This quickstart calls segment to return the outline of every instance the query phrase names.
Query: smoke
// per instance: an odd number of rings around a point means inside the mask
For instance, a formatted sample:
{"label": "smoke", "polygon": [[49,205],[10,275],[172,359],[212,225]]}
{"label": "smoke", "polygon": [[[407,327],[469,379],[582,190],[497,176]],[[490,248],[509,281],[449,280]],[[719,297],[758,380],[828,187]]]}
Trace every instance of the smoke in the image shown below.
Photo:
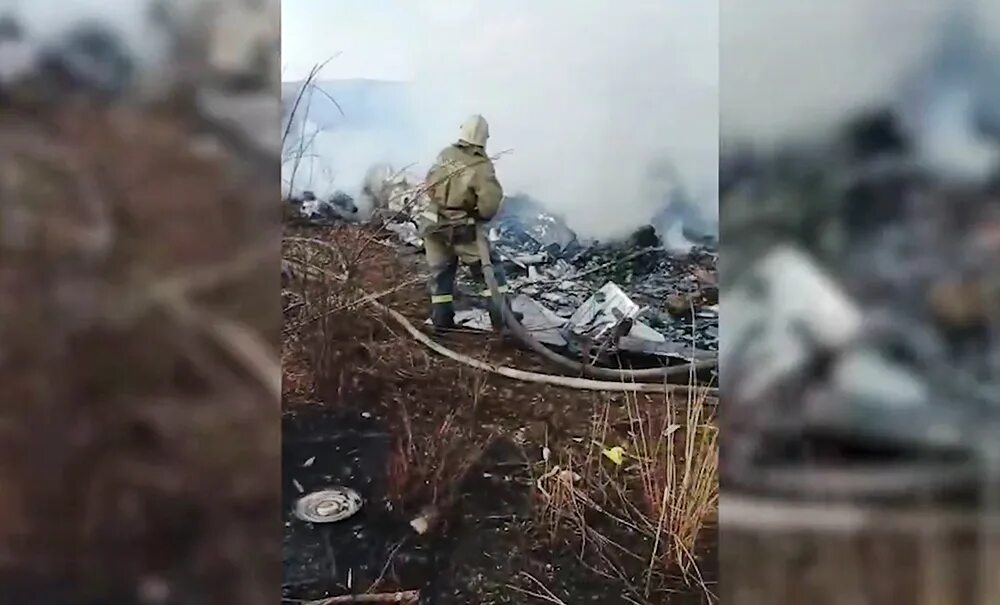
{"label": "smoke", "polygon": [[[471,113],[482,113],[490,123],[489,153],[512,150],[496,162],[498,177],[507,192],[531,195],[583,236],[605,238],[620,236],[648,222],[665,203],[669,187],[651,175],[652,167],[666,161],[673,165],[683,187],[709,221],[717,218],[718,96],[718,3],[675,0],[643,0],[614,4],[595,0],[551,2],[473,0],[461,3],[421,2],[405,8],[413,75],[405,108],[416,129],[404,140],[386,141],[376,132],[371,140],[338,140],[332,131],[321,145],[350,143],[354,163],[387,161],[386,150],[392,145],[397,164],[419,163],[414,169],[424,171],[442,148],[455,140],[460,123]],[[346,171],[336,162],[334,173]]]}
{"label": "smoke", "polygon": [[[24,40],[20,52],[19,62],[26,66],[30,65],[43,48],[55,46],[76,28],[84,24],[98,25],[116,36],[133,61],[140,69],[155,65],[164,60],[167,40],[163,32],[157,29],[150,18],[153,0],[77,0],[73,2],[50,2],[34,0],[0,0],[0,16],[6,16],[13,19],[24,32]],[[0,64],[5,60],[0,55]]]}
{"label": "smoke", "polygon": [[514,149],[497,164],[498,173],[508,191],[531,194],[583,235],[599,237],[622,235],[648,221],[664,203],[666,191],[650,178],[650,166],[665,159],[673,163],[686,187],[699,190],[698,206],[707,216],[717,216],[717,183],[718,99],[718,8],[716,3],[668,1],[610,4],[602,2],[549,3],[480,1],[465,3],[463,10],[425,8],[419,19],[433,35],[417,47],[418,67],[415,108],[420,116],[426,116],[427,139],[447,144],[467,114],[481,112],[491,123],[490,151]]}
{"label": "smoke", "polygon": [[979,181],[996,171],[999,154],[996,141],[984,138],[984,129],[1000,129],[1000,5],[986,0],[929,0],[918,3],[899,0],[845,0],[833,3],[803,3],[792,0],[769,0],[760,4],[723,0],[720,73],[724,87],[721,103],[723,139],[750,141],[760,148],[823,140],[862,111],[891,108],[916,144],[917,157],[938,174],[953,180]]}
{"label": "smoke", "polygon": [[278,0],[77,0],[70,2],[27,0],[0,0],[0,22],[8,31],[6,36],[0,34],[0,83],[18,81],[36,74],[54,61],[73,72],[78,81],[110,79],[109,54],[121,55],[128,67],[121,92],[135,93],[134,100],[154,100],[164,97],[183,83],[225,85],[227,78],[243,77],[261,70],[257,53],[268,53],[278,26]]}
{"label": "smoke", "polygon": [[[427,157],[426,145],[422,147],[414,136],[401,127],[389,125],[358,127],[328,127],[304,117],[295,121],[286,146],[282,168],[282,196],[300,195],[305,191],[310,191],[320,199],[328,199],[336,192],[343,191],[353,195],[361,216],[366,216],[371,209],[369,200],[359,194],[366,174],[376,164],[388,164],[398,170],[415,164],[415,158]],[[312,100],[313,105],[324,102],[315,95]],[[302,157],[297,167],[294,158],[298,156]]]}
{"label": "smoke", "polygon": [[917,139],[918,153],[926,166],[949,180],[959,182],[978,182],[988,178],[1000,163],[1000,151],[995,142],[988,139],[974,129],[974,98],[969,90],[963,87],[943,87],[927,105],[922,126],[917,129]]}
{"label": "smoke", "polygon": [[366,170],[375,162],[390,162],[388,150],[398,149],[399,134],[374,130],[336,129],[330,130],[310,120],[296,124],[286,146],[285,157],[282,167],[282,193],[284,197],[291,194],[300,195],[305,191],[310,191],[320,199],[328,199],[338,191],[347,191],[356,197]]}

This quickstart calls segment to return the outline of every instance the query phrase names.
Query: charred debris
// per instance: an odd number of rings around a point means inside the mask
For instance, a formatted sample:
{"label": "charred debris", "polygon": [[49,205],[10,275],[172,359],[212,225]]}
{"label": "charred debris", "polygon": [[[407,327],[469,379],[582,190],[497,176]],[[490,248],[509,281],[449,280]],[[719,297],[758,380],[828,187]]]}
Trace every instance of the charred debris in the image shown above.
{"label": "charred debris", "polygon": [[[650,224],[617,241],[588,240],[578,236],[566,223],[527,195],[507,196],[500,212],[489,225],[489,237],[501,257],[511,288],[511,308],[524,315],[523,324],[543,344],[581,356],[601,351],[595,362],[609,362],[614,355],[626,355],[634,360],[695,361],[714,357],[718,347],[718,287],[716,273],[718,246],[717,235],[691,219],[687,206],[667,205]],[[359,201],[340,191],[322,200],[308,190],[285,201],[286,220],[295,225],[326,225],[369,221],[382,223],[385,233],[383,240],[405,253],[419,252],[423,245],[415,219],[426,200],[406,192],[415,190],[405,177],[384,172],[363,190]],[[489,331],[489,315],[474,296],[459,294],[456,321],[462,329]],[[668,229],[683,234],[684,248],[664,245]],[[460,290],[467,294],[479,290],[467,275],[459,275]],[[359,207],[374,209],[363,213]]]}

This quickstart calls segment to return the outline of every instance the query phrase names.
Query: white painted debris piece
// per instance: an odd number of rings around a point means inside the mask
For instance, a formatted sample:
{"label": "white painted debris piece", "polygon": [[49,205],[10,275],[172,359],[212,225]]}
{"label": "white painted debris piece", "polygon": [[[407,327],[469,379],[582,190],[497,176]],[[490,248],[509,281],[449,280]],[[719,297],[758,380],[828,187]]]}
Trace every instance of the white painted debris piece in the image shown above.
{"label": "white painted debris piece", "polygon": [[720,367],[725,367],[725,374],[741,376],[739,383],[727,388],[733,397],[753,400],[779,381],[803,367],[822,349],[830,351],[844,348],[858,337],[862,328],[862,313],[838,284],[805,254],[792,247],[780,247],[763,258],[739,284],[723,291],[723,310],[720,316],[720,330],[724,337],[720,341]]}
{"label": "white painted debris piece", "polygon": [[417,226],[411,222],[407,221],[405,222],[387,223],[385,226],[386,229],[396,234],[399,240],[405,244],[417,248],[423,248],[424,243],[419,234]]}
{"label": "white painted debris piece", "polygon": [[[575,334],[597,340],[607,335],[609,331],[624,318],[635,320],[643,308],[631,300],[625,292],[613,282],[608,282],[578,308],[568,320],[569,327]],[[628,335],[640,339],[658,343],[666,342],[666,337],[640,321],[635,321]]]}
{"label": "white painted debris piece", "polygon": [[[559,331],[566,321],[550,310],[524,294],[519,294],[510,301],[511,310],[523,314],[521,324],[540,342],[557,347],[567,346],[567,342]],[[487,332],[493,330],[488,312],[485,308],[474,308],[455,312],[455,322],[459,327]],[[424,322],[429,324],[430,320]]]}
{"label": "white painted debris piece", "polygon": [[294,512],[297,517],[304,521],[315,523],[330,523],[340,521],[350,517],[357,513],[362,506],[363,500],[358,492],[350,488],[337,486],[310,493],[304,496],[297,501]]}
{"label": "white painted debris piece", "polygon": [[[596,294],[579,308],[568,321],[526,294],[519,294],[510,300],[511,310],[522,314],[521,324],[538,342],[555,347],[566,347],[568,343],[563,331],[567,327],[578,334],[588,335],[595,339],[594,333],[604,335],[618,320],[612,321],[616,312],[610,309],[625,309],[633,319],[642,309],[634,303],[614,284],[609,282],[601,291],[613,293],[611,297],[601,295],[605,303],[596,303]],[[629,332],[619,345],[622,350],[660,354],[687,360],[691,359],[690,353],[685,346],[669,344],[664,335],[640,321],[635,320]],[[493,330],[488,312],[484,307],[456,311],[455,321],[459,327],[486,332]],[[554,299],[558,301],[562,299],[559,295],[546,296],[542,294],[544,300]],[[574,324],[574,318],[587,320],[586,324]],[[431,324],[429,319],[424,323]]]}

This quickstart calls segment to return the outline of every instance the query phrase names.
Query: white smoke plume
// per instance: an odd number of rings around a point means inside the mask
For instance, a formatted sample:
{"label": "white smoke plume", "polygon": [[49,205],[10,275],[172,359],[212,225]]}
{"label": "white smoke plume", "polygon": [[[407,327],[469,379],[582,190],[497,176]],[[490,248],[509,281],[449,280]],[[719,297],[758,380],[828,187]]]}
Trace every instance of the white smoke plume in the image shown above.
{"label": "white smoke plume", "polygon": [[[165,59],[167,37],[155,25],[150,17],[153,0],[76,0],[72,2],[57,2],[33,0],[0,0],[0,16],[13,19],[24,32],[24,39],[19,50],[19,70],[10,69],[12,75],[19,75],[18,71],[30,69],[43,48],[54,45],[77,27],[84,24],[97,25],[116,35],[140,70],[158,64]],[[0,66],[7,62],[0,52]]]}
{"label": "white smoke plume", "polygon": [[718,129],[718,3],[675,0],[639,0],[620,4],[591,0],[538,3],[527,0],[447,2],[443,0],[405,4],[412,75],[408,111],[417,129],[401,141],[382,140],[382,132],[369,141],[341,139],[331,131],[317,147],[351,144],[352,162],[418,162],[417,170],[424,170],[441,148],[455,140],[460,123],[471,113],[482,113],[491,125],[490,153],[513,149],[496,163],[499,177],[507,192],[532,195],[582,235],[603,238],[620,236],[648,222],[665,203],[666,188],[654,169],[665,159],[673,164],[690,198],[709,221],[717,219]]}
{"label": "white smoke plume", "polygon": [[[344,191],[356,196],[369,169],[375,164],[387,164],[399,170],[409,167],[416,169],[417,160],[429,161],[427,147],[411,134],[388,126],[357,128],[327,127],[308,118],[304,113],[297,118],[288,137],[282,168],[282,196],[310,191],[320,199],[329,199],[335,192]],[[370,210],[364,197],[357,197],[356,201],[363,214]],[[311,103],[316,104],[325,102],[314,94]],[[296,167],[296,156],[303,158]]]}
{"label": "white smoke plume", "polygon": [[927,0],[919,3],[902,0],[844,0],[837,2],[805,3],[794,0],[773,0],[751,3],[734,0],[722,0],[721,31],[722,139],[750,141],[759,148],[824,139],[862,110],[892,108],[915,141],[921,160],[944,177],[965,181],[982,179],[996,170],[1000,151],[976,129],[983,119],[1000,122],[1000,4],[989,0]]}
{"label": "white smoke plume", "polygon": [[82,71],[99,72],[99,67],[88,64],[88,60],[65,50],[66,40],[83,29],[107,35],[128,61],[132,70],[127,90],[149,100],[163,96],[183,81],[204,81],[254,70],[257,50],[275,48],[280,13],[277,0],[75,0],[71,2],[44,0],[0,0],[0,19],[16,27],[17,34],[6,33],[0,40],[0,83],[9,83],[29,77],[41,67],[43,57],[61,53]]}

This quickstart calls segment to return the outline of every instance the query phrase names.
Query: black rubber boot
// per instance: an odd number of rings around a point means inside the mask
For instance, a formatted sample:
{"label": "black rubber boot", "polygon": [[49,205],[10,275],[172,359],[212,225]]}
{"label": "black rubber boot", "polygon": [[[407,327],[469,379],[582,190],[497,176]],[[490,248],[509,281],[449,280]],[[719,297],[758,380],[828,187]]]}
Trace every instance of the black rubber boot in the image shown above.
{"label": "black rubber boot", "polygon": [[454,305],[451,303],[432,304],[431,319],[435,334],[442,335],[455,329],[456,325],[454,321]]}
{"label": "black rubber boot", "polygon": [[431,276],[429,284],[431,299],[431,319],[435,333],[442,334],[456,327],[454,320],[454,286],[457,267],[457,260],[447,265],[436,267],[431,267]]}

